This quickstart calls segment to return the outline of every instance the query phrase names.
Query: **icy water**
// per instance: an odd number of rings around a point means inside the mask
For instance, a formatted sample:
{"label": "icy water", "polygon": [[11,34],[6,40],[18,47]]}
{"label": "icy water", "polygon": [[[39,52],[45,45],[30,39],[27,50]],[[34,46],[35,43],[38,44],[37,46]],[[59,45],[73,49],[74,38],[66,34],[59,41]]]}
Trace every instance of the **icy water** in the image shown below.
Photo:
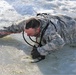
{"label": "icy water", "polygon": [[30,63],[32,60],[30,56],[30,54],[31,48],[27,45],[15,39],[10,37],[5,37],[7,38],[0,39],[0,74],[2,75],[6,75],[4,74],[9,75],[48,75],[53,74],[51,75],[56,74],[61,75],[65,74],[70,75],[70,74],[72,75],[76,74],[76,48],[73,48],[66,46],[61,50],[53,52],[49,55],[46,58],[46,59],[40,62],[36,63]]}
{"label": "icy water", "polygon": [[[63,74],[70,75],[76,75],[76,48],[73,48],[68,46],[64,46],[64,48],[58,51],[53,52],[49,55],[46,58],[46,59],[40,62],[36,63],[30,63],[31,59],[32,60],[30,56],[30,52],[32,48],[25,43],[23,39],[21,34],[15,34],[8,36],[4,38],[0,38],[0,75],[65,75]],[[28,18],[31,16],[35,16],[37,12],[47,12],[53,14],[65,14],[76,18],[76,1],[74,0],[0,0],[0,28],[2,28],[4,26],[8,26],[17,21]],[[30,42],[32,43],[31,40]],[[28,41],[28,38],[27,39]]]}

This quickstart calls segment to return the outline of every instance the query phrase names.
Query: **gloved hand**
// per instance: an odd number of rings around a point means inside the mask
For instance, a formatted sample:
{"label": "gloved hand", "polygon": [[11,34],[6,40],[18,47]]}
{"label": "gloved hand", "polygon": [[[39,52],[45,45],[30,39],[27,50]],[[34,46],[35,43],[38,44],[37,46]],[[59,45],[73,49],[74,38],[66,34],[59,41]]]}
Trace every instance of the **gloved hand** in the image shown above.
{"label": "gloved hand", "polygon": [[37,47],[35,46],[34,46],[32,51],[31,52],[32,58],[35,59],[45,59],[45,56],[43,55],[39,55],[41,54],[37,51]]}

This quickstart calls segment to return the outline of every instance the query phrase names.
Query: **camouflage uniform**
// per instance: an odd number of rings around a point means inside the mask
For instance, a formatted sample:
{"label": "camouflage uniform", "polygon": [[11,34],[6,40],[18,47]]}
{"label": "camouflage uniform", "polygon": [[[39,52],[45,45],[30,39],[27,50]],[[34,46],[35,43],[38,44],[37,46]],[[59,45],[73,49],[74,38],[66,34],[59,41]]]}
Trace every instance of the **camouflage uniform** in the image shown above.
{"label": "camouflage uniform", "polygon": [[11,26],[7,27],[2,27],[4,28],[0,30],[0,38],[2,38],[8,35],[15,33],[19,33],[23,31],[26,24],[26,20],[24,20],[19,23],[14,25],[13,23]]}
{"label": "camouflage uniform", "polygon": [[76,22],[73,18],[66,16],[62,15],[58,16],[54,16],[50,15],[49,17],[49,15],[45,17],[48,17],[46,19],[44,18],[40,19],[41,23],[41,31],[45,26],[46,24],[47,26],[47,19],[52,21],[54,24],[54,26],[51,22],[49,25],[46,31],[45,30],[45,34],[44,34],[42,43],[45,44],[41,47],[39,47],[36,49],[40,52],[38,53],[41,53],[41,55],[47,55],[50,51],[54,50],[58,50],[62,48],[65,44],[68,44],[72,46],[76,46]]}
{"label": "camouflage uniform", "polygon": [[[42,55],[46,55],[52,51],[61,49],[65,44],[74,45],[76,46],[76,23],[75,19],[72,18],[67,16],[61,15],[59,16],[45,15],[45,17],[40,16],[34,17],[37,18],[40,22],[41,32],[40,33],[41,35],[42,31],[49,21],[49,24],[49,25],[45,32],[44,36],[43,34],[42,42],[41,42],[43,46],[39,47],[37,47],[38,52]],[[22,21],[22,22],[15,26],[16,25],[8,27],[7,28],[6,30],[10,30],[9,33],[11,30],[12,34],[14,31],[15,33],[23,31],[23,29],[25,25],[25,21]],[[39,39],[41,36],[40,34],[40,37],[37,37],[39,43]],[[53,22],[53,24],[51,23],[52,22]],[[51,20],[51,22],[50,21]]]}

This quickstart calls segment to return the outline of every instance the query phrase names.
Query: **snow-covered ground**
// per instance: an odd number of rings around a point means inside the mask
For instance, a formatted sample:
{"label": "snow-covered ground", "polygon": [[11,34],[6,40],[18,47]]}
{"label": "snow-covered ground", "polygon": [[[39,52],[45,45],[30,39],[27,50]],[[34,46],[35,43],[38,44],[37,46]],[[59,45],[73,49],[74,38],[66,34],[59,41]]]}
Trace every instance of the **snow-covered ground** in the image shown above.
{"label": "snow-covered ground", "polygon": [[[76,74],[76,48],[73,48],[66,46],[61,50],[51,53],[50,55],[46,57],[46,59],[38,63],[33,63],[35,64],[30,63],[31,60],[30,55],[31,47],[28,46],[24,41],[21,34],[13,34],[11,35],[0,39],[0,74],[3,75],[52,75],[50,74],[55,75],[64,75],[62,74],[72,75]],[[2,26],[7,26],[11,25],[11,24],[21,20],[24,19],[29,18],[30,16],[34,16],[37,14],[35,13],[44,12],[44,13],[47,12],[53,14],[59,14],[57,15],[63,14],[76,18],[76,1],[74,0],[0,0],[0,28],[4,27]],[[26,38],[28,39],[27,36]]]}

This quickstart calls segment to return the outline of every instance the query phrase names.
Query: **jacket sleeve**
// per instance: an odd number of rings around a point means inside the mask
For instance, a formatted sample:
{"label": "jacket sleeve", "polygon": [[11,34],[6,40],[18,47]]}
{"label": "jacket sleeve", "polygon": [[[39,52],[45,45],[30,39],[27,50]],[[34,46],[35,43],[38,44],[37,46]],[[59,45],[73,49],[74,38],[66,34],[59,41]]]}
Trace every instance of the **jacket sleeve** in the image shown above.
{"label": "jacket sleeve", "polygon": [[57,32],[49,35],[47,40],[47,44],[43,45],[45,46],[39,47],[37,48],[38,52],[42,55],[46,55],[52,51],[53,50],[58,50],[63,47],[65,43],[64,42],[64,41],[58,33]]}
{"label": "jacket sleeve", "polygon": [[25,20],[21,22],[16,25],[12,24],[12,25],[8,27],[4,27],[5,30],[12,34],[13,33],[19,33],[23,31],[25,26],[26,25]]}
{"label": "jacket sleeve", "polygon": [[4,28],[0,30],[0,38],[2,38],[8,35],[15,33],[19,33],[23,31],[26,24],[25,22],[27,22],[25,20],[15,25],[13,23],[12,25],[7,27],[2,27]]}

